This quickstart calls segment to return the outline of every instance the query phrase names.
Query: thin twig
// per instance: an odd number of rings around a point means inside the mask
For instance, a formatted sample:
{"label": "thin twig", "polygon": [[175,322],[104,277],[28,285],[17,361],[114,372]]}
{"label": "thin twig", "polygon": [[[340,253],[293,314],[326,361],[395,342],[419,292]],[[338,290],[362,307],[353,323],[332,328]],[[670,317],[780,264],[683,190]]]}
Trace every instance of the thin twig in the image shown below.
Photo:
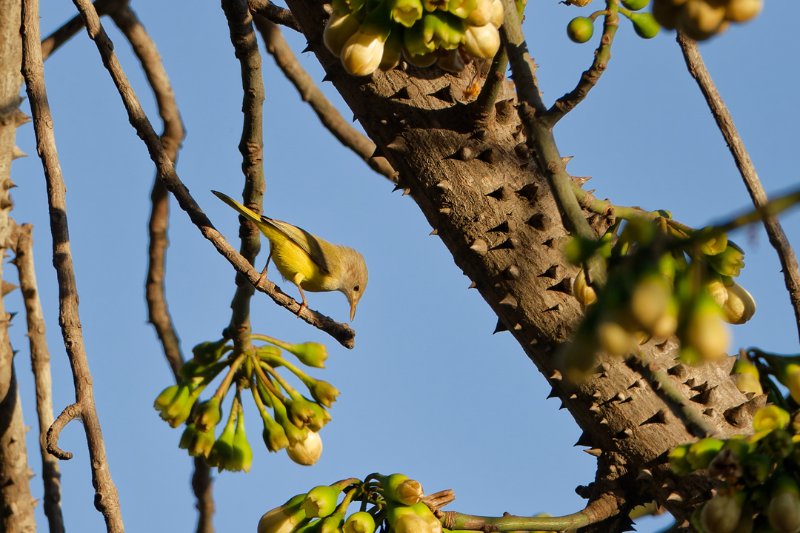
{"label": "thin twig", "polygon": [[[167,305],[165,285],[166,251],[169,244],[167,234],[169,223],[169,194],[164,184],[156,175],[151,193],[151,212],[148,225],[149,235],[147,280],[145,289],[149,321],[153,326],[161,343],[164,354],[176,380],[184,360],[180,346],[180,342]],[[175,163],[185,132],[176,101],[167,73],[154,42],[128,4],[112,12],[112,18],[130,43],[141,65],[154,94],[164,127],[160,140],[168,156]],[[210,468],[205,461],[195,459],[192,485],[198,511],[197,533],[213,533],[214,504]]]}
{"label": "thin twig", "polygon": [[[504,22],[501,30],[520,101],[518,112],[527,132],[529,146],[539,159],[540,166],[547,178],[560,212],[564,225],[571,233],[586,239],[596,239],[597,235],[587,221],[572,189],[573,180],[566,170],[565,164],[559,152],[550,126],[541,118],[547,111],[541,97],[538,85],[534,74],[535,66],[527,48],[514,0],[504,0]],[[605,264],[598,256],[589,260],[588,271],[592,285],[603,286],[606,277]]]}
{"label": "thin twig", "polygon": [[255,16],[254,21],[265,42],[266,49],[274,58],[278,66],[299,92],[302,99],[308,103],[326,128],[345,146],[354,152],[374,170],[396,184],[398,174],[384,157],[379,156],[373,157],[376,146],[370,139],[359,132],[346,120],[324,95],[307,72],[303,68],[284,39],[278,26],[260,16]]}
{"label": "thin twig", "polygon": [[298,32],[302,32],[299,25],[290,10],[277,6],[268,0],[249,0],[249,8],[254,14],[265,18],[272,22],[289,28]]}
{"label": "thin twig", "polygon": [[72,259],[68,228],[65,188],[57,153],[52,119],[45,86],[39,29],[39,8],[37,0],[23,0],[22,19],[23,55],[22,71],[32,112],[38,152],[41,158],[46,178],[53,251],[53,263],[56,270],[59,289],[59,318],[66,351],[72,368],[77,405],[79,405],[89,451],[93,485],[95,489],[95,507],[103,514],[108,532],[124,532],[117,491],[109,470],[101,428],[94,401],[92,379],[85,351],[78,308],[78,293]]}
{"label": "thin twig", "polygon": [[[83,22],[79,15],[76,15],[53,32],[42,41],[42,55],[44,60],[48,59],[54,52],[80,31],[83,27]],[[128,0],[97,0],[93,3],[100,16],[111,14],[124,5],[127,5]]]}
{"label": "thin twig", "polygon": [[237,271],[242,272],[257,289],[271,297],[274,302],[296,314],[308,323],[329,334],[345,347],[353,348],[355,333],[347,324],[341,324],[326,316],[306,308],[284,293],[273,283],[265,279],[259,281],[260,273],[226,241],[216,229],[191,195],[177,174],[173,163],[169,158],[144,111],[123,70],[113,50],[113,44],[101,26],[99,18],[91,3],[87,0],[73,0],[84,18],[89,36],[95,42],[104,64],[108,70],[117,88],[127,112],[131,124],[146,145],[151,158],[155,164],[158,175],[205,238],[210,241],[221,255],[226,258]]}
{"label": "thin twig", "polygon": [[15,254],[13,262],[17,269],[20,287],[26,312],[27,332],[31,357],[31,363],[35,386],[36,406],[39,428],[39,445],[42,464],[42,474],[44,489],[44,511],[48,521],[50,533],[61,533],[65,532],[61,505],[60,481],[61,476],[58,460],[47,451],[46,444],[47,432],[54,420],[52,400],[52,382],[49,350],[46,337],[45,324],[39,294],[34,265],[32,234],[32,225],[27,224],[17,227]]}
{"label": "thin twig", "polygon": [[[707,69],[694,41],[678,31],[677,40],[680,46],[690,74],[695,79],[720,130],[729,148],[753,203],[757,207],[763,207],[767,202],[767,196],[743,141],[736,128],[734,122]],[[800,270],[796,256],[777,218],[772,216],[764,216],[763,221],[770,243],[775,250],[781,263],[784,280],[794,312],[799,336],[800,334]]]}
{"label": "thin twig", "polygon": [[[242,170],[245,180],[243,195],[244,204],[257,213],[262,213],[263,199],[266,186],[263,165],[263,106],[265,95],[261,66],[262,62],[247,0],[223,0],[222,5],[229,27],[230,38],[240,65],[243,100],[242,106],[243,118],[242,132],[239,144],[239,150],[242,157]],[[241,273],[235,273],[236,290],[231,303],[231,318],[226,333],[243,353],[249,352],[251,344],[250,301],[254,291],[253,287]],[[255,223],[240,216],[240,254],[253,265],[261,247],[261,233]]]}
{"label": "thin twig", "polygon": [[455,512],[441,512],[440,515],[443,527],[453,530],[478,530],[486,533],[498,531],[514,531],[518,530],[529,531],[537,530],[546,531],[559,531],[575,529],[598,523],[618,514],[620,509],[617,497],[612,494],[605,494],[589,502],[583,510],[572,514],[559,517],[542,516],[536,517],[526,517],[508,515],[500,517],[489,517],[469,515]]}
{"label": "thin twig", "polygon": [[618,0],[607,0],[606,4],[608,13],[604,17],[603,31],[590,68],[583,72],[578,83],[574,89],[557,100],[546,113],[545,119],[552,127],[567,114],[584,100],[588,94],[595,86],[606,69],[611,57],[611,48],[619,23],[619,7]]}

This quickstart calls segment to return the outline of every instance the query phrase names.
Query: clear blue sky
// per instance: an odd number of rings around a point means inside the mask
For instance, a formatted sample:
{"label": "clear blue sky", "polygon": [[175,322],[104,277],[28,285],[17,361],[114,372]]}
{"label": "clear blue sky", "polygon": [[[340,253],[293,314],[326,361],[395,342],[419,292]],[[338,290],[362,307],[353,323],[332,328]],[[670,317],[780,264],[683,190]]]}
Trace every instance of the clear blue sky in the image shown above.
{"label": "clear blue sky", "polygon": [[[218,532],[252,531],[262,512],[313,486],[351,476],[401,471],[418,478],[429,492],[452,487],[458,496],[452,509],[478,514],[571,513],[583,507],[573,488],[593,480],[595,460],[574,446],[579,428],[555,400],[546,401],[547,385],[508,334],[491,335],[496,319],[453,262],[416,207],[329,136],[267,57],[264,62],[267,97],[265,116],[266,212],[363,251],[370,269],[370,283],[354,324],[358,333],[356,350],[348,351],[261,296],[253,303],[254,330],[288,339],[327,341],[331,354],[326,371],[316,373],[344,391],[322,436],[326,447],[322,460],[313,468],[298,467],[282,454],[268,454],[260,442],[260,423],[246,404],[255,460],[250,474],[222,473],[215,481]],[[113,476],[119,489],[123,515],[129,532],[191,531],[196,519],[189,483],[191,460],[176,446],[180,433],[163,423],[152,408],[153,398],[172,378],[147,318],[144,298],[147,222],[153,170],[145,149],[128,124],[125,112],[93,46],[83,32],[47,61],[46,77],[68,197],[69,219],[86,343]],[[569,170],[575,175],[593,175],[592,186],[618,203],[669,209],[683,222],[701,225],[747,206],[749,200],[718,132],[685,68],[672,34],[642,42],[623,20],[608,71],[583,105],[558,125],[556,135],[563,154],[575,156]],[[241,93],[239,71],[219,4],[182,1],[133,3],[158,45],[172,80],[188,132],[177,170],[217,227],[231,240],[237,237],[237,216],[208,192],[212,188],[236,195],[242,190],[239,153]],[[764,13],[750,25],[735,28],[700,48],[738,124],[768,191],[777,191],[798,184],[796,127],[800,119],[794,88],[797,84],[796,6],[790,2],[768,2]],[[215,339],[228,321],[234,271],[178,210],[173,210],[167,279],[171,310],[186,351],[199,341]],[[58,328],[55,273],[52,267],[44,181],[37,157],[14,162],[16,220],[35,224],[36,259],[53,361],[56,413],[73,400],[73,387]],[[777,352],[798,352],[797,337],[775,255],[760,229],[734,236],[748,253],[742,284],[755,295],[760,310],[749,324],[735,329],[736,346],[756,345]],[[549,0],[530,0],[526,28],[547,102],[569,90],[592,59],[593,46],[569,43],[563,28],[580,11]],[[73,460],[61,463],[64,515],[70,532],[103,531],[102,517],[94,511],[88,461],[82,429],[74,422],[63,432],[61,446],[76,453]],[[23,312],[11,329],[27,424],[36,426]],[[118,53],[152,119],[156,117],[154,102],[124,41],[111,29]],[[348,308],[341,294],[311,294],[311,306],[344,320]],[[43,5],[43,34],[74,14],[70,2]],[[35,157],[32,127],[19,128],[19,146]],[[798,213],[783,219],[793,244],[800,246]],[[323,73],[308,53],[302,60],[318,81]],[[6,304],[10,311],[24,311],[17,293]],[[37,452],[29,456],[34,472],[41,473]],[[32,480],[35,496],[42,498],[40,477]],[[286,32],[298,53],[305,42]],[[653,531],[654,522],[642,522],[638,531]],[[29,446],[35,451],[36,428],[29,432]],[[323,88],[339,103],[328,83]]]}

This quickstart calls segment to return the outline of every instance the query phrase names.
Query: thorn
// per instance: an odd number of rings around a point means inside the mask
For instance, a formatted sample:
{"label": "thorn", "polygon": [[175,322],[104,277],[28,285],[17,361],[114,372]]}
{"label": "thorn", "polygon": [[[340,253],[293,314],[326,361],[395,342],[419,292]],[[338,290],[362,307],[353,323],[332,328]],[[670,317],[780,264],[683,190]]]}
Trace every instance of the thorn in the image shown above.
{"label": "thorn", "polygon": [[554,248],[556,243],[554,238],[550,238],[542,242],[542,245],[550,248]]}
{"label": "thorn", "polygon": [[590,448],[592,449],[582,450],[586,453],[595,457],[598,457],[602,454],[602,450],[599,448]]}
{"label": "thorn", "polygon": [[568,295],[572,293],[572,286],[571,279],[566,277],[554,285],[547,288],[548,291],[559,292],[563,293]]}
{"label": "thorn", "polygon": [[643,378],[640,378],[632,383],[627,389],[630,390],[636,388],[643,388],[645,383]]}
{"label": "thorn", "polygon": [[628,399],[625,395],[624,393],[620,392],[613,396],[610,401],[613,403],[614,402],[624,402]]}
{"label": "thorn", "polygon": [[683,497],[682,497],[676,492],[672,492],[667,496],[666,501],[682,502],[683,501]]}
{"label": "thorn", "polygon": [[306,46],[302,49],[301,53],[306,53],[312,51],[313,51],[313,49],[310,43],[310,42],[307,41]]}
{"label": "thorn", "polygon": [[592,412],[596,413],[600,413],[601,411],[600,407],[598,403],[592,403],[589,409]]}
{"label": "thorn", "polygon": [[398,183],[396,183],[391,192],[393,193],[399,190],[402,190],[403,188],[403,186]]}
{"label": "thorn", "polygon": [[549,380],[554,381],[562,381],[563,377],[560,371],[558,370],[553,370],[553,371],[548,378]]}
{"label": "thorn", "polygon": [[391,99],[410,99],[410,96],[407,87],[400,88],[397,92],[390,96]]}
{"label": "thorn", "polygon": [[494,198],[498,200],[503,200],[507,199],[507,190],[505,186],[500,186],[500,187],[491,192],[490,192],[485,195]]}
{"label": "thorn", "polygon": [[590,440],[591,440],[589,435],[585,432],[582,432],[579,438],[575,444],[573,445],[576,446],[591,446]]}
{"label": "thorn", "polygon": [[454,99],[451,91],[451,87],[449,84],[444,86],[438,90],[430,94],[429,95],[447,103],[454,103]]}
{"label": "thorn", "polygon": [[498,244],[490,248],[490,250],[507,249],[514,249],[516,241],[513,237],[511,237]]}
{"label": "thorn", "polygon": [[573,158],[575,156],[569,155],[571,156],[562,156],[561,159],[562,164],[566,167]]}
{"label": "thorn", "polygon": [[438,230],[434,228],[429,234],[429,236],[434,236],[438,235]]}
{"label": "thorn", "polygon": [[712,417],[713,418],[716,414],[716,412],[714,408],[707,408],[703,410],[703,414],[708,417]]}
{"label": "thorn", "polygon": [[503,277],[508,280],[518,279],[520,273],[519,268],[515,265],[511,265],[503,270]]}
{"label": "thorn", "polygon": [[4,184],[5,189],[12,189],[17,187],[16,183],[15,183],[10,179],[9,179],[5,181]]}
{"label": "thorn", "polygon": [[435,184],[436,187],[443,190],[451,191],[452,187],[451,183],[447,180],[441,180]]}
{"label": "thorn", "polygon": [[513,331],[520,331],[524,328],[523,327],[521,323],[515,323],[513,327],[512,326]]}
{"label": "thorn", "polygon": [[495,334],[501,332],[508,331],[508,329],[502,322],[498,317],[498,320],[495,328],[492,334]]}
{"label": "thorn", "polygon": [[403,153],[407,151],[407,147],[406,142],[403,137],[398,135],[388,144],[386,146],[387,149],[398,152]]}
{"label": "thorn", "polygon": [[570,400],[577,400],[577,398],[578,398],[576,393],[572,393],[569,397]]}
{"label": "thorn", "polygon": [[600,400],[600,399],[602,396],[601,392],[599,390],[595,390],[590,396],[596,400]]}
{"label": "thorn", "polygon": [[516,194],[527,199],[529,202],[533,202],[537,198],[538,194],[538,185],[534,183],[528,183],[518,190],[517,189]]}
{"label": "thorn", "polygon": [[691,401],[705,405],[712,404],[716,404],[719,394],[716,385],[690,398]]}
{"label": "thorn", "polygon": [[469,284],[468,289],[476,289],[477,287],[477,285],[475,281],[471,281],[470,286]]}
{"label": "thorn", "polygon": [[558,303],[545,309],[544,312],[556,312],[561,310],[561,305],[562,304]]}
{"label": "thorn", "polygon": [[572,176],[574,182],[580,187],[581,187],[591,179],[591,176]]}
{"label": "thorn", "polygon": [[470,161],[475,158],[477,154],[475,150],[470,147],[465,145],[458,149],[450,158],[451,158],[463,161]]}
{"label": "thorn", "polygon": [[516,309],[518,305],[517,299],[512,295],[508,293],[497,303],[500,305],[507,306],[512,309]]}
{"label": "thorn", "polygon": [[447,207],[443,207],[438,210],[440,214],[447,215],[449,215],[450,214],[452,210],[451,209]]}
{"label": "thorn", "polygon": [[549,218],[542,213],[538,213],[533,215],[528,219],[526,223],[530,226],[540,231],[544,230],[549,224]]}
{"label": "thorn", "polygon": [[601,425],[607,426],[609,423],[608,421],[605,417],[601,419],[599,423]]}
{"label": "thorn", "polygon": [[12,152],[12,160],[18,159],[23,157],[27,157],[27,154],[23,151],[17,146],[15,145]]}
{"label": "thorn", "polygon": [[401,196],[406,196],[410,194],[411,193],[411,189],[409,188],[404,188],[402,192]]}
{"label": "thorn", "polygon": [[475,240],[469,248],[477,253],[481,255],[485,254],[488,250],[488,246],[485,240],[479,238]]}
{"label": "thorn", "polygon": [[653,479],[653,475],[651,471],[651,470],[644,468],[639,471],[639,473],[636,479],[638,481],[645,481]]}
{"label": "thorn", "polygon": [[668,369],[668,374],[678,377],[679,379],[683,379],[689,374],[684,364],[679,363]]}
{"label": "thorn", "polygon": [[559,265],[553,265],[548,268],[548,269],[538,276],[539,277],[546,277],[552,279],[556,279],[558,275]]}
{"label": "thorn", "polygon": [[481,152],[478,156],[478,159],[485,162],[489,164],[493,164],[497,161],[498,157],[498,151],[495,147],[491,147]]}
{"label": "thorn", "polygon": [[565,408],[566,407],[564,402],[562,399],[561,401],[558,409],[561,410]]}
{"label": "thorn", "polygon": [[686,381],[683,383],[691,389],[692,388],[695,386],[696,382],[695,378],[691,377],[693,378],[690,378]]}
{"label": "thorn", "polygon": [[613,464],[611,464],[608,467],[609,474],[616,475],[618,471],[618,469],[617,465]]}
{"label": "thorn", "polygon": [[659,409],[656,413],[638,425],[642,426],[648,424],[666,424],[666,411],[663,409]]}
{"label": "thorn", "polygon": [[333,78],[332,79],[332,74],[326,71],[326,72],[322,79],[322,82],[331,82]]}
{"label": "thorn", "polygon": [[497,232],[508,233],[510,229],[508,221],[504,221],[499,224],[493,228],[488,231],[490,232]]}
{"label": "thorn", "polygon": [[558,394],[555,388],[556,387],[551,387],[551,389],[546,399],[550,399],[553,398],[558,397]]}

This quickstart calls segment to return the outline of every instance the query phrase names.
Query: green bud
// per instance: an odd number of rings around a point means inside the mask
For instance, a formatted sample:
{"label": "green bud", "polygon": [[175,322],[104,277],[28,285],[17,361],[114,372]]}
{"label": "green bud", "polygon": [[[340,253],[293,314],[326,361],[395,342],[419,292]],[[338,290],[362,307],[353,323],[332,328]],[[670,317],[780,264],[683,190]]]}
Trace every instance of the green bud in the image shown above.
{"label": "green bud", "polygon": [[290,445],[293,445],[306,439],[308,431],[308,429],[304,427],[299,427],[293,423],[289,418],[285,404],[281,401],[275,401],[273,406],[274,410],[274,417],[276,422],[282,426]]}
{"label": "green bud", "polygon": [[741,269],[745,266],[744,259],[744,252],[734,243],[730,241],[724,251],[716,255],[707,257],[708,263],[719,273],[724,276],[735,277],[739,276]]}
{"label": "green bud", "polygon": [[322,520],[318,529],[319,533],[342,533],[342,524],[344,520],[344,512],[341,513],[336,513],[327,517]]}
{"label": "green bud", "polygon": [[386,514],[386,518],[389,523],[391,531],[398,533],[441,533],[441,525],[438,530],[432,530],[427,520],[415,512],[411,507],[405,506],[388,506]]}
{"label": "green bud", "polygon": [[217,396],[214,396],[205,402],[201,403],[198,407],[197,413],[194,418],[194,421],[198,429],[202,431],[216,426],[220,421],[222,414],[220,400]]}
{"label": "green bud", "polygon": [[275,421],[272,417],[267,414],[265,418],[262,414],[262,418],[264,425],[262,435],[264,441],[267,448],[270,452],[276,452],[287,447],[290,444],[286,433],[282,426]]}
{"label": "green bud", "polygon": [[421,484],[405,475],[400,473],[395,473],[381,478],[381,483],[384,495],[388,501],[404,505],[412,505],[420,501],[424,494]]}
{"label": "green bud", "polygon": [[239,414],[237,422],[232,445],[232,453],[231,460],[225,466],[226,469],[232,471],[243,471],[248,472],[252,465],[252,460],[253,456],[252,449],[247,439],[243,413]]}
{"label": "green bud", "polygon": [[222,433],[213,445],[207,458],[207,461],[210,466],[217,466],[220,471],[225,470],[232,460],[233,454],[233,445],[235,434],[235,420],[231,419],[225,427]]}
{"label": "green bud", "polygon": [[757,410],[753,419],[753,428],[756,433],[764,431],[771,431],[777,429],[785,429],[788,425],[790,421],[790,414],[776,405],[768,405]]}
{"label": "green bud", "polygon": [[771,475],[773,470],[774,464],[773,460],[769,457],[760,453],[750,453],[743,461],[744,476],[750,486],[764,484]]}
{"label": "green bud", "polygon": [[723,494],[719,494],[707,502],[702,509],[700,517],[701,523],[705,531],[712,533],[733,533],[739,523],[742,512],[742,505],[744,497],[744,493],[738,493],[729,495]]}
{"label": "green bud", "polygon": [[330,515],[335,511],[340,490],[333,486],[322,485],[313,488],[308,493],[303,503],[303,508],[307,517],[312,518],[326,517]]}
{"label": "green bud", "polygon": [[670,468],[676,475],[685,475],[691,472],[692,470],[687,457],[690,444],[685,444],[674,447],[668,454]]}
{"label": "green bud", "polygon": [[637,35],[645,39],[651,39],[659,34],[661,27],[655,19],[650,13],[635,13],[630,16],[630,19],[633,24],[634,29]]}
{"label": "green bud", "polygon": [[188,423],[181,436],[179,443],[179,449],[188,449],[192,441],[196,438],[197,430],[194,424]]}
{"label": "green bud", "polygon": [[[328,356],[326,345],[315,342],[306,342],[304,343],[289,345],[286,350],[293,354],[305,365],[316,368],[324,368],[326,360]],[[386,39],[380,39],[381,55],[383,51],[383,41]]]}
{"label": "green bud", "polygon": [[426,14],[410,28],[404,30],[404,49],[408,52],[410,56],[422,56],[435,51],[436,47],[434,40],[434,26],[439,24],[439,19],[431,14]]}
{"label": "green bud", "polygon": [[313,407],[313,403],[303,397],[298,395],[297,397],[285,402],[289,418],[293,424],[299,427],[304,427],[309,424],[316,413]]}
{"label": "green bud", "polygon": [[227,340],[223,338],[218,341],[213,342],[209,341],[203,342],[193,347],[192,351],[194,359],[203,364],[208,364],[218,361],[226,351]]}
{"label": "green bud", "polygon": [[737,387],[742,393],[755,393],[757,396],[763,394],[763,389],[760,383],[758,367],[751,362],[746,355],[740,354],[732,369],[732,373]]}
{"label": "green bud", "polygon": [[215,441],[215,436],[213,428],[206,431],[197,431],[188,447],[189,455],[193,457],[208,457]]}
{"label": "green bud", "polygon": [[421,501],[410,506],[414,513],[425,521],[428,525],[430,532],[435,532],[442,533],[442,528],[441,523],[435,516],[429,507]]}
{"label": "green bud", "polygon": [[391,12],[391,18],[396,22],[407,28],[413,27],[414,23],[422,18],[423,14],[423,8],[421,0],[388,0],[389,8]]}
{"label": "green bud", "polygon": [[622,5],[628,9],[633,11],[637,11],[642,9],[648,5],[650,0],[622,0]]}
{"label": "green bud", "polygon": [[292,533],[301,523],[306,517],[301,506],[306,494],[299,494],[292,498],[283,505],[269,511],[262,516],[258,525],[257,533]]}
{"label": "green bud", "polygon": [[724,441],[713,438],[704,438],[690,445],[686,457],[688,463],[692,470],[704,469],[708,467],[711,462],[724,445]]}
{"label": "green bud", "polygon": [[475,10],[477,6],[477,0],[449,0],[448,3],[447,11],[460,18],[463,19],[467,18],[471,12]]}
{"label": "green bud", "polygon": [[314,432],[320,431],[332,418],[328,411],[318,404],[309,402],[309,404],[312,414],[307,423],[308,429]]}
{"label": "green bud", "polygon": [[322,440],[318,433],[314,432],[308,431],[305,439],[299,442],[290,445],[287,449],[287,454],[291,460],[298,464],[309,466],[317,462],[321,456],[323,449]]}
{"label": "green bud", "polygon": [[171,402],[165,409],[161,410],[160,415],[162,419],[169,423],[172,428],[177,427],[185,422],[191,413],[191,409],[196,399],[196,395],[190,393],[188,385],[180,385],[176,394]]}
{"label": "green bud", "polygon": [[594,23],[589,17],[574,17],[569,23],[567,27],[567,34],[570,40],[576,43],[584,43],[589,41],[593,37]]}
{"label": "green bud", "polygon": [[321,380],[315,380],[310,388],[310,393],[315,400],[326,407],[331,407],[336,400],[340,393],[338,389],[328,382]]}
{"label": "green bud", "polygon": [[631,296],[630,311],[634,318],[645,330],[650,331],[667,311],[672,295],[671,287],[658,271],[653,271],[644,275],[637,281]]}
{"label": "green bud", "polygon": [[361,511],[353,514],[348,517],[343,526],[343,533],[374,533],[376,529],[376,524],[373,516],[367,512]]}
{"label": "green bud", "polygon": [[688,320],[679,334],[682,344],[697,351],[698,356],[703,360],[715,360],[724,357],[730,342],[730,334],[722,319],[722,311],[713,299],[705,291],[697,297],[689,311]]}
{"label": "green bud", "polygon": [[167,409],[177,396],[178,393],[181,386],[177,384],[168,387],[163,390],[157,397],[154,402],[154,407],[157,411],[161,412]]}
{"label": "green bud", "polygon": [[767,511],[767,515],[770,525],[774,528],[777,533],[797,533],[800,529],[800,492],[796,483],[791,477],[783,475],[778,478],[772,494]]}

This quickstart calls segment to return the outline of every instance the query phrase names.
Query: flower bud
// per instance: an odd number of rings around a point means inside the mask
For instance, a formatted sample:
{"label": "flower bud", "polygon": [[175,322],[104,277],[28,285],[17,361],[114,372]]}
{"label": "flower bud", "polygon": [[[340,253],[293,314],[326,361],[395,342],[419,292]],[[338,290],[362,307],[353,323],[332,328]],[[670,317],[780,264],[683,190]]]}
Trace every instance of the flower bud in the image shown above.
{"label": "flower bud", "polygon": [[207,458],[215,442],[215,436],[213,428],[206,431],[197,431],[188,447],[189,455],[193,457],[202,457]]}
{"label": "flower bud", "polygon": [[213,342],[208,341],[200,343],[192,348],[193,358],[204,365],[218,361],[226,351],[227,340],[223,338],[221,340]]}
{"label": "flower bud", "polygon": [[448,0],[447,11],[460,18],[463,19],[467,18],[476,8],[477,4],[477,0]]}
{"label": "flower bud", "polygon": [[688,463],[692,470],[704,469],[708,467],[711,462],[724,445],[724,441],[713,438],[704,438],[690,445],[686,457]]}
{"label": "flower bud", "polygon": [[582,268],[576,276],[573,282],[572,291],[573,295],[584,308],[596,302],[597,300],[596,290],[587,283],[585,272]]}
{"label": "flower bud", "polygon": [[763,394],[763,389],[760,383],[758,367],[748,359],[746,355],[741,354],[732,368],[732,372],[737,388],[743,393],[755,393],[757,396]]}
{"label": "flower bud", "polygon": [[186,386],[175,384],[164,389],[157,397],[154,402],[154,407],[157,411],[161,412],[167,409],[171,403],[175,400],[179,392],[180,388]]}
{"label": "flower bud", "polygon": [[207,458],[207,461],[210,466],[217,466],[221,471],[227,468],[224,466],[230,462],[233,454],[233,445],[235,433],[235,426],[234,419],[231,419],[226,425],[222,433],[213,445]]}
{"label": "flower bud", "polygon": [[654,0],[652,8],[654,18],[663,28],[672,30],[675,29],[678,16],[680,12],[680,7],[672,2],[672,0]]}
{"label": "flower bud", "polygon": [[[699,243],[701,253],[708,256],[713,256],[721,253],[725,251],[728,245],[728,238],[726,233],[719,233],[707,237]],[[700,229],[700,234],[709,232]]]}
{"label": "flower bud", "polygon": [[257,533],[292,533],[299,524],[306,518],[301,506],[302,503],[305,498],[305,494],[301,494],[293,497],[283,505],[269,511],[262,516],[258,524]]}
{"label": "flower bud", "polygon": [[725,16],[725,6],[718,3],[708,3],[703,0],[687,0],[683,6],[677,17],[676,26],[683,31],[690,37],[696,40],[704,40],[721,31],[724,30]]}
{"label": "flower bud", "polygon": [[734,242],[730,241],[724,251],[716,255],[710,256],[706,258],[711,266],[720,274],[724,276],[735,277],[739,276],[741,269],[745,266],[744,259],[744,253]]}
{"label": "flower bud", "polygon": [[270,417],[269,419],[265,418],[262,418],[264,425],[262,433],[262,437],[268,450],[271,452],[276,452],[289,446],[289,441],[286,433],[282,426]]}
{"label": "flower bud", "polygon": [[783,475],[778,479],[767,509],[767,514],[768,520],[773,529],[778,533],[797,533],[800,529],[800,492],[796,483],[790,477]]}
{"label": "flower bud", "polygon": [[650,0],[622,0],[623,6],[630,10],[635,11],[641,10],[648,5]]}
{"label": "flower bud", "polygon": [[474,57],[492,59],[497,52],[500,46],[500,38],[498,29],[492,24],[487,24],[483,26],[467,26],[464,35],[464,47],[467,52]]}
{"label": "flower bud", "polygon": [[567,32],[569,39],[576,43],[583,43],[587,42],[592,38],[594,29],[594,23],[591,18],[579,16],[574,18],[568,23]]}
{"label": "flower bud", "polygon": [[[306,343],[293,344],[286,347],[287,351],[293,354],[305,365],[316,368],[324,368],[325,362],[328,356],[326,345],[315,342],[304,342]],[[381,41],[381,54],[383,45]]]}
{"label": "flower bud", "polygon": [[671,288],[658,272],[643,275],[634,288],[630,303],[630,309],[633,316],[644,329],[650,331],[667,310],[672,294]]}
{"label": "flower bud", "polygon": [[228,464],[224,465],[226,469],[232,471],[243,471],[248,472],[252,465],[253,454],[252,449],[247,440],[243,414],[240,412],[237,423],[232,446],[232,457]]}
{"label": "flower bud", "polygon": [[597,339],[601,349],[611,355],[620,356],[625,356],[632,352],[636,346],[636,340],[632,334],[619,324],[611,320],[603,320],[596,328]]}
{"label": "flower bud", "polygon": [[683,444],[675,447],[669,451],[668,456],[670,468],[674,474],[685,475],[691,472],[692,470],[687,457],[690,444]]}
{"label": "flower bud", "polygon": [[491,24],[498,28],[503,24],[504,18],[504,9],[502,0],[492,0],[492,14],[490,20]]}
{"label": "flower bud", "polygon": [[717,276],[709,280],[704,284],[704,288],[719,307],[723,307],[727,301],[728,297],[728,292],[721,278]]}
{"label": "flower bud", "polygon": [[312,518],[326,517],[332,514],[336,509],[338,497],[341,491],[337,488],[333,486],[322,485],[313,488],[308,493],[302,505],[307,517]]}
{"label": "flower bud", "polygon": [[305,439],[299,442],[290,445],[287,449],[288,456],[297,464],[309,466],[317,462],[321,456],[323,449],[322,440],[318,433],[309,431]]}
{"label": "flower bud", "polygon": [[763,7],[763,0],[729,0],[726,7],[726,17],[729,21],[738,23],[745,22],[753,18],[759,14]]}
{"label": "flower bud", "polygon": [[201,403],[198,407],[197,413],[194,418],[195,424],[199,430],[203,431],[216,426],[219,422],[222,415],[220,401],[219,397],[214,396],[205,402]]}
{"label": "flower bud", "polygon": [[420,501],[424,494],[421,484],[405,475],[400,473],[396,473],[383,477],[381,480],[384,496],[391,502],[398,503],[404,505],[411,505]]}
{"label": "flower bud", "polygon": [[704,506],[701,512],[701,523],[705,531],[712,533],[733,533],[739,523],[742,512],[742,506],[744,495],[739,493],[730,495],[719,494],[707,502]]}
{"label": "flower bud", "polygon": [[788,425],[790,421],[790,414],[776,405],[768,405],[757,410],[753,418],[753,429],[756,433],[764,431],[768,432],[777,429],[785,429]]}
{"label": "flower bud", "polygon": [[376,525],[373,516],[367,512],[361,511],[353,514],[348,517],[343,526],[343,533],[374,533],[376,529]]}
{"label": "flower bud", "polygon": [[194,424],[189,423],[184,430],[180,438],[178,447],[181,449],[188,449],[192,441],[196,438],[197,430]]}
{"label": "flower bud", "polygon": [[[184,423],[191,413],[191,409],[196,399],[196,395],[191,394],[187,385],[180,385],[172,400],[166,408],[160,410],[160,415],[162,419],[169,423],[171,427],[175,428]],[[162,403],[165,401],[160,394],[156,401]],[[167,390],[161,393],[168,395]]]}
{"label": "flower bud", "polygon": [[651,39],[659,34],[661,27],[651,13],[635,13],[630,16],[630,19],[633,24],[634,29],[638,36],[645,39]]}
{"label": "flower bud", "polygon": [[678,320],[679,306],[675,298],[671,297],[668,303],[664,313],[650,328],[650,333],[656,337],[668,337],[676,333],[678,325]]}
{"label": "flower bud", "polygon": [[722,319],[721,310],[708,294],[701,294],[695,302],[693,307],[690,311],[690,316],[681,336],[682,343],[696,351],[701,360],[714,360],[725,356],[730,340],[730,334]]}
{"label": "flower bud", "polygon": [[429,528],[428,531],[431,533],[442,533],[442,526],[440,521],[435,516],[429,507],[424,502],[419,502],[409,507],[416,513],[416,514],[426,522]]}
{"label": "flower bud", "polygon": [[335,56],[339,57],[344,44],[357,32],[360,25],[360,21],[355,13],[345,12],[346,13],[332,15],[326,24],[323,34],[323,41],[325,45]]}
{"label": "flower bud", "polygon": [[747,290],[734,282],[730,286],[726,286],[727,296],[725,304],[723,305],[724,317],[726,321],[732,324],[743,324],[752,318],[756,310],[756,304],[754,299]]}
{"label": "flower bud", "polygon": [[[353,76],[366,76],[372,74],[379,66],[383,56],[385,39],[377,35],[369,33],[363,32],[359,30],[349,38],[341,50],[341,61],[346,71]],[[320,367],[325,366],[321,363],[318,365],[303,361],[307,365]]]}
{"label": "flower bud", "polygon": [[466,18],[467,25],[478,26],[482,26],[491,23],[493,11],[493,4],[492,0],[477,0],[475,4],[475,8],[470,12]]}
{"label": "flower bud", "polygon": [[310,393],[315,400],[326,407],[331,407],[336,400],[340,393],[340,391],[330,383],[323,380],[315,380],[313,384],[310,388]]}
{"label": "flower bud", "polygon": [[407,28],[413,26],[416,21],[421,19],[423,14],[423,6],[421,0],[390,0],[388,2],[392,20]]}
{"label": "flower bud", "polygon": [[418,515],[411,507],[405,506],[389,506],[387,510],[386,516],[392,531],[398,533],[432,533],[429,525],[426,519]]}

